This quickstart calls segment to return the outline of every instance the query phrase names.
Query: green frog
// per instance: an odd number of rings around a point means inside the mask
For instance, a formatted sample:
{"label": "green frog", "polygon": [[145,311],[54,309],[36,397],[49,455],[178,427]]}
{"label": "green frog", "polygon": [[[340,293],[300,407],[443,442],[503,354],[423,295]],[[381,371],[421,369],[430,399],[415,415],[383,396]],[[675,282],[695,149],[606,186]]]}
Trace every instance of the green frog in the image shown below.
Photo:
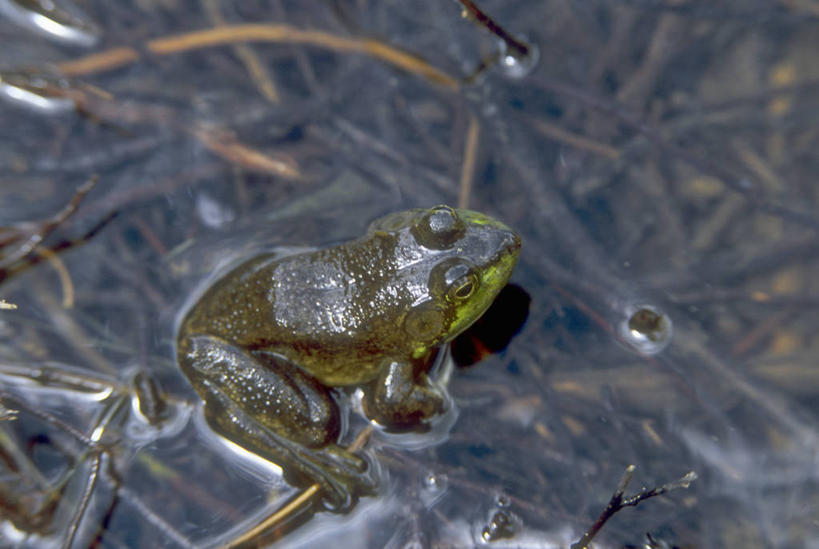
{"label": "green frog", "polygon": [[179,327],[177,344],[179,366],[204,402],[204,415],[209,425],[217,434],[281,466],[289,483],[302,486],[318,483],[326,509],[336,511],[348,509],[359,495],[372,493],[377,485],[372,462],[338,445],[342,422],[336,395],[345,388],[362,388],[362,407],[367,417],[394,431],[422,427],[444,411],[447,394],[426,375],[439,348],[464,331],[486,311],[513,271],[519,255],[521,238],[505,225],[481,213],[444,206],[393,213],[373,222],[361,238],[332,247],[287,255],[268,253],[245,261],[214,283],[186,314]]}

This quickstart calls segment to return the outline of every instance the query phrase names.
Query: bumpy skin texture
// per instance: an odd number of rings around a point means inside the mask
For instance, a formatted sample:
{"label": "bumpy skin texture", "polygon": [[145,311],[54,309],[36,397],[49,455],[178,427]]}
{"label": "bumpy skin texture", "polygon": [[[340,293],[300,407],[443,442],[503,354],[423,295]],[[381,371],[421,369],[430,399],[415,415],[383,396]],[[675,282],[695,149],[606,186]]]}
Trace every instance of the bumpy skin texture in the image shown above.
{"label": "bumpy skin texture", "polygon": [[519,255],[520,237],[504,225],[480,213],[441,206],[391,214],[373,223],[363,237],[335,247],[288,256],[262,255],[245,262],[215,283],[198,301],[183,320],[178,334],[178,358],[182,370],[205,401],[205,414],[211,427],[223,436],[283,466],[289,480],[297,484],[319,483],[329,509],[343,510],[376,486],[367,462],[337,446],[340,413],[330,393],[330,387],[363,386],[365,394],[364,407],[368,416],[390,427],[405,428],[420,424],[443,409],[444,396],[425,374],[438,348],[459,334],[483,314],[510,276]]}

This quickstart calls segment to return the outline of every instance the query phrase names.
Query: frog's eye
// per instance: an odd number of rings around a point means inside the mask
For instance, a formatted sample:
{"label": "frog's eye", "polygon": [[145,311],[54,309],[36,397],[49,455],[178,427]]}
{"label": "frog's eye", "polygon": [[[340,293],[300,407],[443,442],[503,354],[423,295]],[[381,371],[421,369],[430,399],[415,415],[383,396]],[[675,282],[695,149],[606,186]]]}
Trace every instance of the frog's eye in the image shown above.
{"label": "frog's eye", "polygon": [[464,300],[469,298],[474,292],[476,286],[474,275],[471,277],[464,277],[458,280],[455,285],[453,285],[450,291],[450,298],[458,300]]}
{"label": "frog's eye", "polygon": [[465,226],[464,222],[455,209],[445,205],[440,205],[423,212],[416,220],[412,226],[411,231],[417,242],[423,246],[434,249],[443,249],[451,247],[465,233]]}
{"label": "frog's eye", "polygon": [[452,302],[468,300],[474,294],[479,285],[479,280],[473,270],[469,265],[463,263],[459,263],[452,266],[445,272],[444,279],[447,299]]}

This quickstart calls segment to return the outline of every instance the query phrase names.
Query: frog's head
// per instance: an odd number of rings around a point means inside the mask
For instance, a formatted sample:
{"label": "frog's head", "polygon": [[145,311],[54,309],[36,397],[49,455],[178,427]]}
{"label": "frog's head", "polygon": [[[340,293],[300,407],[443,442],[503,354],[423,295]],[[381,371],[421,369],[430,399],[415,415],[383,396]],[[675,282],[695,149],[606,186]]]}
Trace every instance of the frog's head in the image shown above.
{"label": "frog's head", "polygon": [[402,321],[406,341],[413,345],[412,354],[419,358],[427,353],[432,346],[449,341],[464,331],[484,313],[507,282],[518,260],[521,244],[520,236],[502,223],[478,212],[440,205],[426,210],[412,210],[391,214],[373,223],[369,232],[398,236],[398,249],[406,261],[401,267],[401,279],[414,281],[412,295],[412,303]]}

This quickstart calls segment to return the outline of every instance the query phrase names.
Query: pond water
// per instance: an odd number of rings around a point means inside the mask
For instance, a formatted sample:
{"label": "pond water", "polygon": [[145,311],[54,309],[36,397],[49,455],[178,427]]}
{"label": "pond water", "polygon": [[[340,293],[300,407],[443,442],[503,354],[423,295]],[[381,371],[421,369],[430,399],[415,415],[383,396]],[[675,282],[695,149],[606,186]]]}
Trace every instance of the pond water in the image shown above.
{"label": "pond water", "polygon": [[[495,30],[488,30],[456,0],[296,2],[274,0],[58,1],[52,10],[40,2],[0,1],[0,212],[0,547],[216,547],[230,544],[301,493],[282,479],[280,468],[211,433],[198,398],[177,367],[174,346],[179,317],[225,265],[264,250],[332,245],[361,235],[371,221],[390,211],[451,203],[487,213],[519,231],[524,246],[510,285],[480,324],[456,341],[444,367],[456,411],[437,431],[417,436],[374,434],[363,446],[379,469],[381,490],[343,515],[299,508],[247,544],[292,547],[569,547],[595,522],[628,465],[637,466],[627,495],[696,472],[696,482],[617,514],[596,538],[595,547],[819,547],[819,412],[818,267],[819,9],[810,1],[482,1]],[[347,445],[369,424],[344,394]]]}

